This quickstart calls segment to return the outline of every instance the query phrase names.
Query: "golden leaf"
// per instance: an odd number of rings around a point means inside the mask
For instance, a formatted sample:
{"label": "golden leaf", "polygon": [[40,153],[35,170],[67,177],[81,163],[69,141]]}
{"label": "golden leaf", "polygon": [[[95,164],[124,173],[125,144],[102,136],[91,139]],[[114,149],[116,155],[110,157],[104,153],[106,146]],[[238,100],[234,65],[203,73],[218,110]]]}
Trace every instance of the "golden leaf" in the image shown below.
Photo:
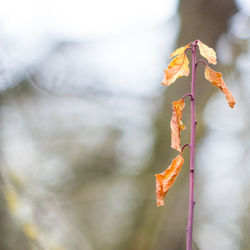
{"label": "golden leaf", "polygon": [[180,134],[181,130],[185,130],[185,126],[182,122],[182,113],[185,106],[185,103],[183,99],[181,99],[172,103],[172,107],[173,113],[172,111],[172,116],[170,124],[171,130],[171,146],[172,148],[178,150],[176,151],[181,151]]}
{"label": "golden leaf", "polygon": [[168,191],[174,183],[180,171],[184,161],[184,157],[183,159],[182,155],[178,155],[172,162],[170,166],[163,172],[155,175],[156,179],[156,186],[157,202],[157,206],[163,206],[164,204],[164,198],[166,195]]}
{"label": "golden leaf", "polygon": [[216,58],[217,58],[216,55],[215,51],[211,48],[206,45],[200,41],[198,41],[199,51],[200,49],[200,54],[207,59],[209,63],[211,63],[215,65],[217,63]]}
{"label": "golden leaf", "polygon": [[232,94],[228,88],[227,87],[224,81],[221,73],[213,71],[210,67],[206,66],[205,69],[205,78],[209,81],[215,86],[219,88],[225,95],[228,103],[231,108],[233,108],[235,104],[235,100]]}
{"label": "golden leaf", "polygon": [[171,58],[181,54],[184,53],[187,48],[190,48],[190,43],[186,45],[175,50],[169,57]]}
{"label": "golden leaf", "polygon": [[162,84],[168,86],[175,82],[176,79],[182,76],[188,76],[190,72],[189,66],[189,61],[185,53],[182,53],[174,58],[170,63],[168,66],[168,68],[164,70],[165,73],[164,78],[162,82]]}

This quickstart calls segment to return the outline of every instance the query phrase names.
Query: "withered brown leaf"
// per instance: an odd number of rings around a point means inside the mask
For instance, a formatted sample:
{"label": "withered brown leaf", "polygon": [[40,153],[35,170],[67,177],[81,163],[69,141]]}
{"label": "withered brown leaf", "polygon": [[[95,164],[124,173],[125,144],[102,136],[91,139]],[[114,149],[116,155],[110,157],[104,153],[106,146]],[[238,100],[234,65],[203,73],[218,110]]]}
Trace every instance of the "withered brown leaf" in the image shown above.
{"label": "withered brown leaf", "polygon": [[184,159],[181,154],[174,159],[173,160],[170,166],[163,172],[155,175],[156,179],[156,188],[157,202],[157,206],[163,206],[164,204],[164,198],[166,195],[168,191],[174,183],[179,173],[184,162]]}
{"label": "withered brown leaf", "polygon": [[187,48],[190,48],[190,44],[192,43],[190,43],[177,49],[169,56],[171,58],[181,54],[185,52]]}
{"label": "withered brown leaf", "polygon": [[205,78],[209,81],[215,86],[219,88],[225,95],[228,103],[231,108],[233,108],[235,104],[235,100],[231,92],[227,87],[224,81],[221,73],[213,70],[208,66],[206,66],[205,69]]}
{"label": "withered brown leaf", "polygon": [[172,103],[172,117],[170,122],[171,132],[171,146],[172,148],[178,150],[176,151],[181,151],[181,147],[180,132],[185,129],[185,125],[182,122],[182,113],[185,106],[185,103],[183,99],[179,99],[179,100]]}
{"label": "withered brown leaf", "polygon": [[207,59],[209,63],[211,63],[215,65],[217,63],[216,59],[217,59],[215,51],[211,48],[206,45],[200,41],[198,41],[199,51],[200,49],[200,54]]}
{"label": "withered brown leaf", "polygon": [[188,76],[190,72],[189,66],[189,61],[185,53],[182,53],[177,56],[169,63],[168,68],[164,70],[164,77],[162,81],[162,84],[168,86],[175,82],[176,79],[183,76]]}

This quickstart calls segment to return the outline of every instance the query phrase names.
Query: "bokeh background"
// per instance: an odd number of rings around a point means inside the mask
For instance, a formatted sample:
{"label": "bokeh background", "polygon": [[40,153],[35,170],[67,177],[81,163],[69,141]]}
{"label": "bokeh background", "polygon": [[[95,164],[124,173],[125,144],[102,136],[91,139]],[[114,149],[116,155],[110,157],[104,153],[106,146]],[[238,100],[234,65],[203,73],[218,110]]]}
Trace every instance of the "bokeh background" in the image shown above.
{"label": "bokeh background", "polygon": [[[218,56],[218,65],[213,69],[223,72],[226,83],[236,98],[236,109],[230,110],[223,94],[203,78],[203,64],[197,69],[197,137],[194,242],[194,250],[250,250],[250,186],[249,182],[250,100],[250,4],[248,0],[147,0],[107,1],[95,0],[10,0],[1,2],[0,15],[0,133],[0,250],[185,250],[185,230],[187,219],[188,197],[188,175],[189,157],[187,149],[183,169],[173,188],[167,195],[166,206],[156,208],[154,174],[161,172],[169,165],[176,152],[170,148],[170,132],[171,102],[178,99],[189,90],[190,78],[181,78],[172,86],[167,88],[161,85],[163,70],[169,62],[168,56],[175,48],[197,39],[214,48]],[[185,109],[184,122],[188,129],[182,133],[184,143],[189,142],[189,104]]]}

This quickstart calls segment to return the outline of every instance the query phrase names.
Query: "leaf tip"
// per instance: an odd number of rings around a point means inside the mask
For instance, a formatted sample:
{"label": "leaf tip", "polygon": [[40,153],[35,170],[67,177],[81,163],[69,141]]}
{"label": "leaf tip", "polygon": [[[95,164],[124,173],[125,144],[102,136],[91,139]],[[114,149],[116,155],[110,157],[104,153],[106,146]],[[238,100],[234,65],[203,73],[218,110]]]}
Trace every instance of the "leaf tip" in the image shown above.
{"label": "leaf tip", "polygon": [[162,199],[163,200],[158,200],[157,198],[157,207],[165,206],[164,205],[164,200]]}
{"label": "leaf tip", "polygon": [[162,81],[161,84],[165,86],[168,86],[169,85],[167,79],[166,74],[164,71],[164,76]]}
{"label": "leaf tip", "polygon": [[234,98],[232,99],[234,100],[230,101],[229,106],[233,109],[236,103],[236,102]]}
{"label": "leaf tip", "polygon": [[215,71],[208,66],[206,66],[205,71],[205,78],[215,86],[219,88],[224,94],[226,97],[228,103],[231,108],[234,108],[235,103],[236,103],[234,98],[231,92],[227,87],[224,81],[221,73]]}
{"label": "leaf tip", "polygon": [[179,155],[175,158],[174,158],[170,166],[163,172],[155,175],[156,179],[156,187],[157,203],[157,207],[165,205],[164,204],[164,198],[166,195],[168,191],[174,183],[182,167],[184,160],[185,159],[181,156],[183,155]]}

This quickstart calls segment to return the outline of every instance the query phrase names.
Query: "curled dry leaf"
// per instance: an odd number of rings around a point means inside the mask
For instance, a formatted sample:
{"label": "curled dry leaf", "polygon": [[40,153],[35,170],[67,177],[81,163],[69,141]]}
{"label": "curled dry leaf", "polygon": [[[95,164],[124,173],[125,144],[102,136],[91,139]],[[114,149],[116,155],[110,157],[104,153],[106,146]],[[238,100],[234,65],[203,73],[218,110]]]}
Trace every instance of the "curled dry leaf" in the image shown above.
{"label": "curled dry leaf", "polygon": [[172,162],[170,166],[163,172],[155,175],[156,177],[156,188],[157,202],[157,206],[163,206],[164,204],[164,198],[166,195],[168,191],[175,181],[180,171],[184,161],[184,157],[183,159],[182,155],[178,155]]}
{"label": "curled dry leaf", "polygon": [[185,126],[182,122],[182,113],[185,106],[185,103],[183,99],[181,99],[172,103],[172,107],[173,113],[172,111],[172,116],[170,124],[171,130],[171,146],[172,148],[178,150],[176,151],[181,151],[180,134],[181,130],[185,130]]}
{"label": "curled dry leaf", "polygon": [[171,58],[181,54],[184,53],[187,48],[190,48],[190,43],[186,45],[175,50],[169,57]]}
{"label": "curled dry leaf", "polygon": [[200,49],[200,54],[207,59],[209,63],[211,63],[215,65],[217,63],[216,59],[217,59],[215,51],[211,48],[206,45],[200,41],[198,41],[199,51]]}
{"label": "curled dry leaf", "polygon": [[163,78],[162,84],[168,86],[175,82],[176,79],[182,76],[188,76],[190,72],[189,66],[189,61],[185,53],[181,53],[181,54],[175,57],[169,64],[167,69],[165,69],[164,80]]}
{"label": "curled dry leaf", "polygon": [[232,94],[228,88],[227,87],[224,81],[221,73],[220,72],[216,72],[209,67],[207,65],[205,68],[205,78],[209,81],[215,86],[219,88],[225,95],[228,103],[231,108],[233,108],[235,104],[235,100]]}

